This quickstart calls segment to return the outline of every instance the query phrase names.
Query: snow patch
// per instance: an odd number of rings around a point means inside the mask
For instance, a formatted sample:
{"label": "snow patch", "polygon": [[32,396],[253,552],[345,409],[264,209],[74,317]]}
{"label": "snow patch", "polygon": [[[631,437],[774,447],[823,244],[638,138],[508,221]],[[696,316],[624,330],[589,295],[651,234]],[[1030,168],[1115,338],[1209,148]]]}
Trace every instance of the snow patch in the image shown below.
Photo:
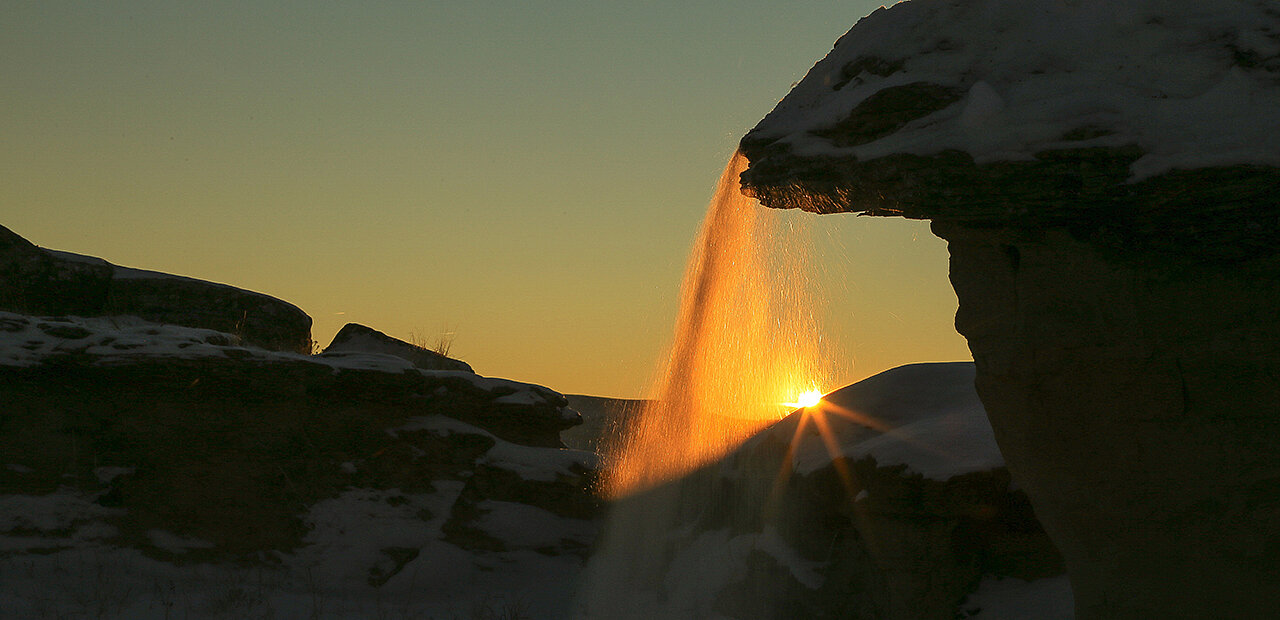
{"label": "snow patch", "polygon": [[387,430],[393,436],[406,431],[427,431],[446,437],[453,434],[478,435],[491,439],[495,444],[476,460],[477,464],[488,465],[514,472],[525,480],[553,482],[561,476],[577,476],[577,471],[599,468],[599,457],[593,453],[562,448],[549,448],[518,445],[501,439],[482,429],[442,415],[412,417],[405,425]]}
{"label": "snow patch", "polygon": [[[822,404],[810,408],[776,429],[790,442],[796,423],[805,424],[805,432],[798,436],[793,464],[798,475],[807,475],[829,465],[836,456],[853,460],[874,457],[878,466],[905,465],[909,470],[930,479],[944,481],[961,474],[995,469],[1005,465],[985,412],[973,386],[975,371],[972,362],[908,364],[882,373],[827,395]],[[823,425],[829,429],[838,448],[834,455],[820,433]],[[822,416],[826,425],[815,424],[811,418]]]}
{"label": "snow patch", "polygon": [[556,548],[566,540],[585,547],[592,543],[595,533],[595,525],[588,521],[560,517],[540,508],[519,503],[491,500],[486,500],[476,504],[483,514],[475,523],[476,527],[487,534],[512,546],[533,549]]}
{"label": "snow patch", "polygon": [[975,614],[968,617],[974,620],[1071,620],[1075,619],[1073,594],[1067,575],[1026,582],[1015,578],[987,577],[981,582],[977,591],[969,596],[962,608],[968,610],[978,610]]}
{"label": "snow patch", "polygon": [[137,468],[131,467],[104,466],[93,469],[93,473],[100,483],[108,484],[117,477],[134,474]]}
{"label": "snow patch", "polygon": [[[545,404],[554,392],[536,385],[503,379],[485,377],[466,371],[424,370],[397,356],[378,353],[338,351],[312,356],[293,353],[271,351],[251,346],[239,346],[237,336],[208,329],[153,323],[133,316],[93,317],[33,317],[0,311],[0,366],[28,367],[39,364],[52,356],[72,354],[91,356],[101,365],[145,358],[199,359],[204,358],[250,358],[264,362],[309,362],[327,366],[335,371],[371,371],[397,374],[416,372],[431,379],[463,381],[480,390],[501,394],[495,401],[509,404],[532,405]],[[558,412],[563,420],[578,419],[578,413],[562,406]]]}
{"label": "snow patch", "polygon": [[193,537],[180,536],[166,530],[156,529],[146,531],[146,536],[153,546],[168,552],[176,554],[182,554],[194,549],[214,548],[214,543]]}
{"label": "snow patch", "polygon": [[94,503],[91,498],[79,492],[64,487],[53,493],[41,496],[19,495],[0,495],[0,532],[10,532],[16,530],[36,531],[45,534],[54,534],[70,531],[75,524],[123,514],[124,510],[104,507]]}

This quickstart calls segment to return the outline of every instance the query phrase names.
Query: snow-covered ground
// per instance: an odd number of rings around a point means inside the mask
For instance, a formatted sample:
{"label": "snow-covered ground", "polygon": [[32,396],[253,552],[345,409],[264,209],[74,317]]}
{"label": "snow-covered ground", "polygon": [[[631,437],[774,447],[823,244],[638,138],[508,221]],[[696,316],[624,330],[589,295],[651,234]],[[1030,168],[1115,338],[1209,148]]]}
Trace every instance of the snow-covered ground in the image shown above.
{"label": "snow-covered ground", "polygon": [[[146,545],[171,555],[175,562],[162,562],[132,546],[121,546],[120,532],[111,522],[130,508],[101,501],[113,479],[136,474],[132,467],[111,466],[92,470],[103,490],[68,479],[66,486],[46,495],[0,494],[0,618],[564,618],[597,524],[589,520],[559,516],[534,505],[463,497],[468,478],[428,483],[430,492],[351,487],[336,496],[299,508],[308,531],[299,549],[263,552],[249,564],[182,563],[183,557],[214,546],[212,542],[158,528],[145,531]],[[505,406],[546,406],[554,393],[539,386],[456,371],[422,370],[396,356],[354,350],[309,357],[239,345],[234,336],[216,331],[152,323],[132,317],[36,317],[0,312],[0,369],[18,373],[68,356],[78,363],[111,366],[143,361],[225,359],[253,365],[280,363],[316,364],[336,372],[419,373],[422,377],[455,380],[493,394],[492,402]],[[388,437],[431,435],[446,442],[458,435],[475,437],[481,447],[470,467],[507,472],[532,484],[547,485],[597,468],[597,457],[591,452],[519,445],[499,438],[481,428],[440,415],[414,417],[385,431]],[[13,480],[36,474],[20,455],[0,455],[0,465]],[[490,541],[486,548],[473,548],[446,530],[451,519]],[[457,520],[457,505],[471,505],[472,518]],[[353,476],[364,465],[350,461],[339,466]],[[567,420],[579,415],[564,405],[557,410]]]}
{"label": "snow-covered ground", "polygon": [[1074,601],[1068,579],[1066,575],[1027,582],[1012,578],[1001,579],[991,578],[984,579],[975,593],[970,596],[963,608],[973,614],[967,617],[971,620],[1070,620],[1074,618]]}
{"label": "snow-covered ground", "polygon": [[[820,404],[809,409],[809,416],[823,415],[840,448],[839,455],[854,461],[867,456],[874,457],[879,465],[906,465],[909,470],[941,482],[964,473],[990,470],[1005,465],[984,410],[972,386],[975,372],[971,362],[950,363],[914,364],[892,369],[827,395]],[[833,457],[816,424],[800,437],[793,464],[797,473],[808,474],[830,463]]]}
{"label": "snow-covered ground", "polygon": [[[588,570],[579,610],[582,618],[727,618],[723,597],[753,583],[752,566],[772,562],[782,571],[772,584],[746,587],[765,604],[775,605],[789,595],[783,581],[791,580],[815,596],[826,583],[833,560],[806,558],[766,520],[763,529],[755,521],[767,498],[777,492],[780,446],[791,445],[791,473],[803,478],[830,466],[838,456],[854,463],[871,456],[878,468],[906,467],[899,475],[908,489],[913,476],[923,477],[935,490],[953,477],[1004,468],[1004,461],[973,385],[975,370],[972,362],[914,364],[896,368],[828,394],[822,402],[761,432],[718,463],[688,478],[627,499],[609,518]],[[1066,577],[1026,581],[990,578],[962,605],[965,612],[987,620],[1055,620],[1073,617],[1073,598]],[[865,488],[853,498],[860,506],[872,499]],[[844,493],[832,475],[830,493]],[[774,607],[761,613],[786,613]],[[898,531],[901,541],[911,537]]]}
{"label": "snow-covered ground", "polygon": [[[250,618],[567,618],[582,596],[583,553],[596,541],[597,522],[560,516],[529,504],[480,498],[467,527],[499,545],[490,549],[468,548],[445,527],[467,488],[465,480],[436,480],[427,493],[356,487],[301,509],[308,532],[301,547],[288,552],[264,552],[253,565],[182,563],[182,557],[208,549],[213,543],[157,527],[145,533],[150,545],[171,554],[175,562],[160,561],[136,548],[119,547],[111,520],[128,507],[100,505],[97,494],[68,486],[46,496],[0,495],[0,618]],[[899,464],[935,480],[1003,464],[972,389],[971,363],[914,365],[895,369],[828,395],[829,417],[843,457],[873,456],[880,464]],[[0,367],[27,368],[63,355],[77,355],[103,365],[139,360],[220,358],[322,364],[337,373],[355,370],[457,377],[513,403],[541,404],[545,390],[536,386],[453,371],[424,371],[395,356],[355,351],[314,357],[238,346],[233,337],[216,331],[154,324],[132,318],[29,317],[0,312]],[[714,529],[696,535],[666,565],[669,605],[655,603],[656,618],[673,609],[710,611],[709,594],[742,578],[748,558],[765,554],[807,588],[822,585],[821,563],[804,559],[776,531],[742,532]],[[492,444],[477,457],[474,465],[508,471],[531,483],[546,483],[598,465],[594,454],[517,445],[456,419],[434,415],[417,417],[385,431],[389,434],[472,435]],[[1063,578],[1029,583],[988,580],[966,605],[981,618],[1070,618],[1070,589]],[[821,468],[833,455],[812,429],[800,435],[793,465],[799,474]],[[128,467],[99,467],[92,474],[105,485],[115,477],[135,475]],[[26,466],[0,458],[0,466],[15,476],[31,472]],[[342,463],[354,474],[357,463]]]}
{"label": "snow-covered ground", "polygon": [[[976,162],[1031,160],[1038,151],[1137,144],[1145,153],[1131,168],[1133,182],[1175,169],[1240,164],[1280,165],[1280,132],[1267,130],[1280,125],[1280,12],[1272,0],[1128,0],[991,0],[980,2],[911,0],[875,12],[854,26],[753,131],[753,138],[779,138],[799,155],[853,155],[862,161],[897,153],[929,155],[953,148],[971,154]],[[819,134],[848,116],[857,105],[887,88],[923,82],[961,90],[961,100],[871,143],[838,148]],[[861,59],[869,69],[847,76],[844,68]]]}
{"label": "snow-covered ground", "polygon": [[[504,379],[486,377],[463,371],[419,369],[403,358],[384,353],[350,350],[314,355],[305,355],[267,350],[251,346],[242,346],[235,336],[213,330],[155,323],[129,316],[109,317],[30,317],[9,312],[0,312],[0,366],[28,367],[59,355],[83,355],[92,357],[96,364],[122,363],[140,359],[197,359],[206,358],[315,363],[330,367],[336,373],[346,370],[368,370],[395,373],[418,373],[427,377],[457,379],[483,390],[500,394],[501,403],[530,404],[546,403],[546,390],[530,384]],[[561,411],[566,420],[579,418],[578,413],[564,406]]]}
{"label": "snow-covered ground", "polygon": [[[434,494],[401,494],[393,490],[355,489],[311,507],[305,519],[312,529],[303,548],[291,554],[273,554],[254,566],[227,564],[174,564],[150,559],[135,549],[115,547],[101,541],[115,532],[99,519],[110,512],[70,490],[39,497],[0,496],[0,558],[0,618],[231,618],[566,618],[582,562],[580,556],[539,552],[567,540],[586,546],[595,535],[593,522],[562,518],[528,505],[487,501],[479,527],[511,548],[507,551],[479,552],[447,543],[441,529],[463,483],[439,483]],[[157,529],[155,537],[172,541],[177,549],[201,545]],[[374,588],[369,567],[382,567],[385,582]]]}

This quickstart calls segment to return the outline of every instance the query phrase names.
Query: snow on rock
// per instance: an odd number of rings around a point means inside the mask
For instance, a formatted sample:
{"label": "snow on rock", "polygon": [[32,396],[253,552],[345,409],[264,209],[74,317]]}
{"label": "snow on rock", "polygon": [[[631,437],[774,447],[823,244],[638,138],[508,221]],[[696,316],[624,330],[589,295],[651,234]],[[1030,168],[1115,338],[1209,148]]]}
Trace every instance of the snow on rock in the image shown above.
{"label": "snow on rock", "polygon": [[[1280,126],[1280,11],[1269,0],[1138,0],[1126,2],[1099,0],[992,0],[965,2],[950,0],[912,0],[879,10],[859,21],[747,137],[789,146],[798,155],[850,155],[864,161],[900,153],[928,155],[954,149],[971,155],[975,162],[1030,160],[1042,151],[1136,144],[1144,153],[1130,168],[1133,182],[1175,169],[1244,164],[1280,165],[1280,132],[1260,130]],[[829,132],[861,105],[890,95],[893,89],[922,84],[937,85],[938,109],[850,145],[831,138]]]}
{"label": "snow on rock", "polygon": [[329,366],[337,372],[344,370],[365,370],[394,373],[403,373],[415,370],[415,366],[410,362],[398,356],[381,353],[357,352],[347,352],[327,352],[311,357],[311,361]]}
{"label": "snow on rock", "polygon": [[57,355],[80,354],[96,357],[102,364],[143,357],[165,357],[183,359],[210,357],[227,357],[227,351],[233,349],[247,353],[256,352],[260,356],[289,355],[235,346],[236,338],[228,334],[207,329],[157,324],[133,317],[32,317],[0,311],[0,366],[33,366]]}
{"label": "snow on rock", "polygon": [[154,547],[175,554],[182,554],[194,549],[209,549],[215,547],[214,543],[193,537],[181,536],[163,529],[153,529],[146,532],[147,538]]}
{"label": "snow on rock", "polygon": [[577,519],[567,519],[540,508],[520,503],[491,500],[486,500],[476,504],[482,514],[475,524],[476,528],[512,547],[521,547],[531,549],[556,549],[566,540],[581,547],[588,547],[594,541],[595,527],[591,522]]}
{"label": "snow on rock", "polygon": [[[353,370],[395,373],[414,372],[430,378],[460,380],[481,390],[497,394],[495,402],[517,405],[553,404],[558,394],[544,387],[505,379],[484,377],[468,371],[419,369],[411,362],[397,355],[362,351],[334,351],[312,356],[267,350],[252,346],[240,346],[237,336],[213,330],[156,323],[130,316],[102,317],[34,317],[0,311],[0,366],[31,366],[45,361],[53,356],[71,354],[85,355],[107,364],[143,358],[195,359],[211,357],[283,362],[304,361],[328,366],[336,371]],[[576,412],[564,405],[558,405],[558,416],[570,421],[581,419]]]}
{"label": "snow on rock", "polygon": [[392,337],[384,333],[356,323],[347,323],[334,337],[331,344],[323,351],[327,354],[342,352],[378,353],[397,356],[412,362],[415,367],[431,370],[454,370],[472,372],[471,367],[466,363],[424,348]]}
{"label": "snow on rock", "polygon": [[104,507],[95,503],[94,498],[74,489],[62,488],[46,495],[0,495],[0,552],[12,552],[66,547],[87,541],[113,537],[118,534],[115,528],[102,521],[107,518],[124,514],[122,509]]}
{"label": "snow on rock", "polygon": [[1075,618],[1074,599],[1068,578],[1064,575],[1031,581],[1026,581],[1015,578],[984,578],[978,590],[969,597],[964,606],[969,620],[1071,620]]}
{"label": "snow on rock", "polygon": [[[435,492],[406,494],[396,489],[351,489],[334,498],[319,502],[312,506],[304,520],[311,529],[305,539],[306,546],[291,556],[289,561],[297,572],[311,572],[323,583],[335,587],[340,584],[363,584],[370,578],[370,569],[385,563],[387,549],[421,549],[440,537],[440,529],[464,485],[456,481],[437,481],[432,483]],[[382,568],[380,577],[389,577],[392,569]],[[463,551],[457,550],[454,555],[466,555]]]}
{"label": "snow on rock", "polygon": [[[854,461],[867,457],[874,458],[878,466],[904,465],[909,470],[932,480],[945,481],[957,475],[1001,468],[1004,462],[982,405],[973,387],[975,371],[971,362],[905,365],[885,372],[827,395],[819,405],[796,414],[772,433],[779,436],[794,432],[796,423],[805,425],[795,446],[793,462],[796,473],[806,475],[829,465],[836,455]],[[839,449],[834,455],[820,431],[827,427]],[[820,425],[805,419],[818,416],[825,421]]]}
{"label": "snow on rock", "polygon": [[123,512],[117,509],[107,508],[94,503],[93,498],[71,489],[61,489],[57,492],[41,496],[15,495],[0,495],[0,532],[10,532],[16,530],[24,530],[50,533],[71,530],[76,524]]}
{"label": "snow on rock", "polygon": [[243,340],[272,350],[309,353],[311,318],[296,306],[267,295],[217,283],[163,273],[118,267],[102,259],[40,248],[0,225],[0,310],[57,316],[68,315],[100,317],[130,315],[161,323],[213,329],[239,334]]}
{"label": "snow on rock", "polygon": [[478,464],[489,465],[515,473],[525,480],[551,482],[562,476],[572,477],[583,471],[598,469],[600,465],[599,457],[593,453],[572,449],[524,446],[503,440],[482,429],[443,415],[415,417],[404,425],[387,431],[394,437],[401,432],[426,431],[445,437],[453,434],[478,435],[491,439],[495,443],[477,460]]}
{"label": "snow on rock", "polygon": [[53,257],[75,263],[103,266],[112,268],[112,279],[168,279],[226,289],[242,294],[270,298],[270,296],[225,284],[162,272],[120,266],[109,262],[101,258],[64,251],[41,248],[44,252]]}

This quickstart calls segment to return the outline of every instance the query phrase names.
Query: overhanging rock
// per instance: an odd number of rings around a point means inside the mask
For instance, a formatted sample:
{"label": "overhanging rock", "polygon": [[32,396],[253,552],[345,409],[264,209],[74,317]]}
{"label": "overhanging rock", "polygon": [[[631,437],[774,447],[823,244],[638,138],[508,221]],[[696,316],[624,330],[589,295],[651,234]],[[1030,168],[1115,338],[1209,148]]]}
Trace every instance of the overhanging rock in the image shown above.
{"label": "overhanging rock", "polygon": [[860,20],[740,145],[752,164],[742,176],[743,189],[770,207],[932,219],[934,232],[950,242],[951,280],[959,298],[957,328],[967,338],[977,366],[977,387],[1010,470],[1066,560],[1080,618],[1265,618],[1280,605],[1280,347],[1280,115],[1280,10],[1272,2],[1240,0],[1208,4],[1176,0],[1049,2],[911,0]]}

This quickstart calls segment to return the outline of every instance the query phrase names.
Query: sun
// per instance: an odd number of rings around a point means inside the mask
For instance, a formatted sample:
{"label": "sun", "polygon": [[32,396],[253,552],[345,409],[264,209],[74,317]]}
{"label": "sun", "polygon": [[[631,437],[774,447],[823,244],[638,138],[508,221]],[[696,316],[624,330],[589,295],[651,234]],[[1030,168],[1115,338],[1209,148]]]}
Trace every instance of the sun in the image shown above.
{"label": "sun", "polygon": [[806,408],[814,406],[820,403],[824,394],[819,389],[814,389],[805,392],[799,395],[794,402],[789,402],[781,403],[782,405],[793,408]]}

